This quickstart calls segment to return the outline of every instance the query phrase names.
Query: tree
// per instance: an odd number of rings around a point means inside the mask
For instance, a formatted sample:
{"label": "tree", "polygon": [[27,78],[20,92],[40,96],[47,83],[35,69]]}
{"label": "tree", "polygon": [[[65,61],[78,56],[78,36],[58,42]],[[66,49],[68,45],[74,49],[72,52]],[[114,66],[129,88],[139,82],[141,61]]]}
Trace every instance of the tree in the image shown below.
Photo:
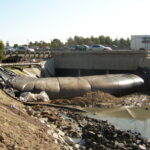
{"label": "tree", "polygon": [[105,36],[102,35],[100,36],[99,37],[100,44],[105,44]]}
{"label": "tree", "polygon": [[105,39],[105,44],[108,45],[112,45],[112,39],[108,36],[106,36]]}
{"label": "tree", "polygon": [[70,46],[75,44],[74,40],[70,37],[65,44],[66,46]]}
{"label": "tree", "polygon": [[76,45],[80,45],[84,44],[84,38],[79,36],[74,36],[74,41]]}
{"label": "tree", "polygon": [[0,62],[4,57],[3,53],[4,51],[4,45],[2,41],[0,41]]}
{"label": "tree", "polygon": [[118,46],[119,44],[119,40],[117,38],[113,41],[113,45],[114,45]]}
{"label": "tree", "polygon": [[63,44],[59,39],[53,39],[50,45],[51,48],[57,48],[55,49],[59,48],[62,48]]}
{"label": "tree", "polygon": [[14,44],[14,46],[12,47],[17,48],[18,46],[18,44]]}

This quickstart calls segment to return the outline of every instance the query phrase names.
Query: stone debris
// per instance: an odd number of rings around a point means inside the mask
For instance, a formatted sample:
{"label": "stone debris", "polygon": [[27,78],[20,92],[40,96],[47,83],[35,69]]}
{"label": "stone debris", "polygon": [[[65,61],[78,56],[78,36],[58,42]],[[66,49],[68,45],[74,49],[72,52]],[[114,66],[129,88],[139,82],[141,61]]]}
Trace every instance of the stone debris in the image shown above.
{"label": "stone debris", "polygon": [[[124,131],[117,129],[106,121],[101,121],[94,119],[89,118],[84,115],[84,114],[76,112],[73,112],[61,109],[56,111],[56,109],[54,108],[45,107],[41,106],[28,106],[27,109],[27,113],[29,109],[31,113],[32,110],[33,117],[39,118],[43,118],[43,123],[47,124],[48,128],[47,133],[52,136],[55,140],[56,143],[61,143],[59,144],[63,145],[66,150],[90,150],[88,149],[95,150],[110,150],[114,149],[116,150],[125,149],[123,150],[130,149],[145,150],[150,150],[150,142],[146,139],[142,138],[140,134],[138,133],[134,133],[131,131]],[[80,140],[78,142],[74,141],[74,137]],[[38,112],[39,116],[37,116],[36,111]],[[73,132],[74,134],[71,133]]]}
{"label": "stone debris", "polygon": [[148,105],[146,106],[150,105],[150,96],[147,94],[142,94],[134,93],[136,94],[127,95],[129,96],[124,96],[123,99],[124,100],[123,103],[125,105],[129,105],[134,107],[138,106],[136,107],[143,107],[141,106]]}
{"label": "stone debris", "polygon": [[50,100],[49,97],[45,91],[43,91],[38,94],[34,94],[30,92],[25,92],[20,95],[20,100],[24,102],[30,102],[37,101],[41,101],[45,102]]}

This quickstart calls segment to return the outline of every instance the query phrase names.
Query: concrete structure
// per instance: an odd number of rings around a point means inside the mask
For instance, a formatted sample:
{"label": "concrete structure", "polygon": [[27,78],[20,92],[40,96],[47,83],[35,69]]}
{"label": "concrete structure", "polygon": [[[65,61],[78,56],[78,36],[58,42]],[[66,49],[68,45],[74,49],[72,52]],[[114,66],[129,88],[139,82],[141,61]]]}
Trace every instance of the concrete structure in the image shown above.
{"label": "concrete structure", "polygon": [[55,68],[60,69],[82,69],[101,70],[132,70],[132,71],[137,69],[139,67],[150,67],[150,55],[148,51],[135,51],[127,50],[125,51],[101,51],[97,52],[91,51],[86,52],[78,51],[68,51],[62,52],[58,51],[53,53],[52,55],[54,59],[55,67]]}
{"label": "concrete structure", "polygon": [[[140,50],[135,51],[127,50],[100,51],[69,51],[65,50],[57,51],[59,50],[53,51],[44,52],[26,53],[19,53],[15,54],[14,52],[11,56],[20,56],[24,58],[25,59],[30,59],[28,60],[35,59],[46,60],[53,57],[53,61],[52,59],[45,64],[50,64],[49,67],[52,69],[50,70],[51,74],[54,74],[53,66],[56,69],[74,69],[81,70],[79,69],[92,70],[105,70],[107,71],[112,70],[133,71],[137,69],[139,67],[145,67],[150,68],[150,52],[145,50],[142,51]],[[46,65],[46,69],[48,68],[48,65]],[[10,54],[7,54],[7,56],[10,56]]]}

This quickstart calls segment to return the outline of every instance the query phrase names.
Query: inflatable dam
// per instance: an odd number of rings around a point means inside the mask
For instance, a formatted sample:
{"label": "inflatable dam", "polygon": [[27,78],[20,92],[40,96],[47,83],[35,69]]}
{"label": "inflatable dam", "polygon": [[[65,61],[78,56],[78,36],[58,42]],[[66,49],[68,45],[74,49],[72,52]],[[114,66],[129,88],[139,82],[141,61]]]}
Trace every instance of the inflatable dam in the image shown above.
{"label": "inflatable dam", "polygon": [[66,98],[78,96],[81,96],[86,93],[90,91],[95,91],[99,90],[107,92],[113,94],[120,94],[133,92],[138,90],[144,86],[144,79],[137,75],[133,74],[109,74],[107,75],[86,76],[80,77],[59,77],[39,78],[33,78],[27,77],[17,76],[10,80],[9,81],[12,87],[20,91],[21,92],[30,92],[37,93],[43,91],[44,91],[48,94],[50,98],[54,99],[55,98]]}

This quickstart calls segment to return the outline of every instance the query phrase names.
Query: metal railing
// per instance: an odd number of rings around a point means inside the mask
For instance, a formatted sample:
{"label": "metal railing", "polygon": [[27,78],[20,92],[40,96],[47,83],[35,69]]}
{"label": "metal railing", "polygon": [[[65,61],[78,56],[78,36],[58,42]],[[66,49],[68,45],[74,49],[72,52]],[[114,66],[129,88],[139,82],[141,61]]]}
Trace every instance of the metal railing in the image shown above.
{"label": "metal railing", "polygon": [[51,52],[52,51],[37,51],[33,52],[25,51],[6,51],[8,52],[4,52],[4,55],[7,57],[12,57],[16,56],[17,57],[18,56],[19,58],[19,56],[23,58],[24,59],[43,59],[52,57]]}

